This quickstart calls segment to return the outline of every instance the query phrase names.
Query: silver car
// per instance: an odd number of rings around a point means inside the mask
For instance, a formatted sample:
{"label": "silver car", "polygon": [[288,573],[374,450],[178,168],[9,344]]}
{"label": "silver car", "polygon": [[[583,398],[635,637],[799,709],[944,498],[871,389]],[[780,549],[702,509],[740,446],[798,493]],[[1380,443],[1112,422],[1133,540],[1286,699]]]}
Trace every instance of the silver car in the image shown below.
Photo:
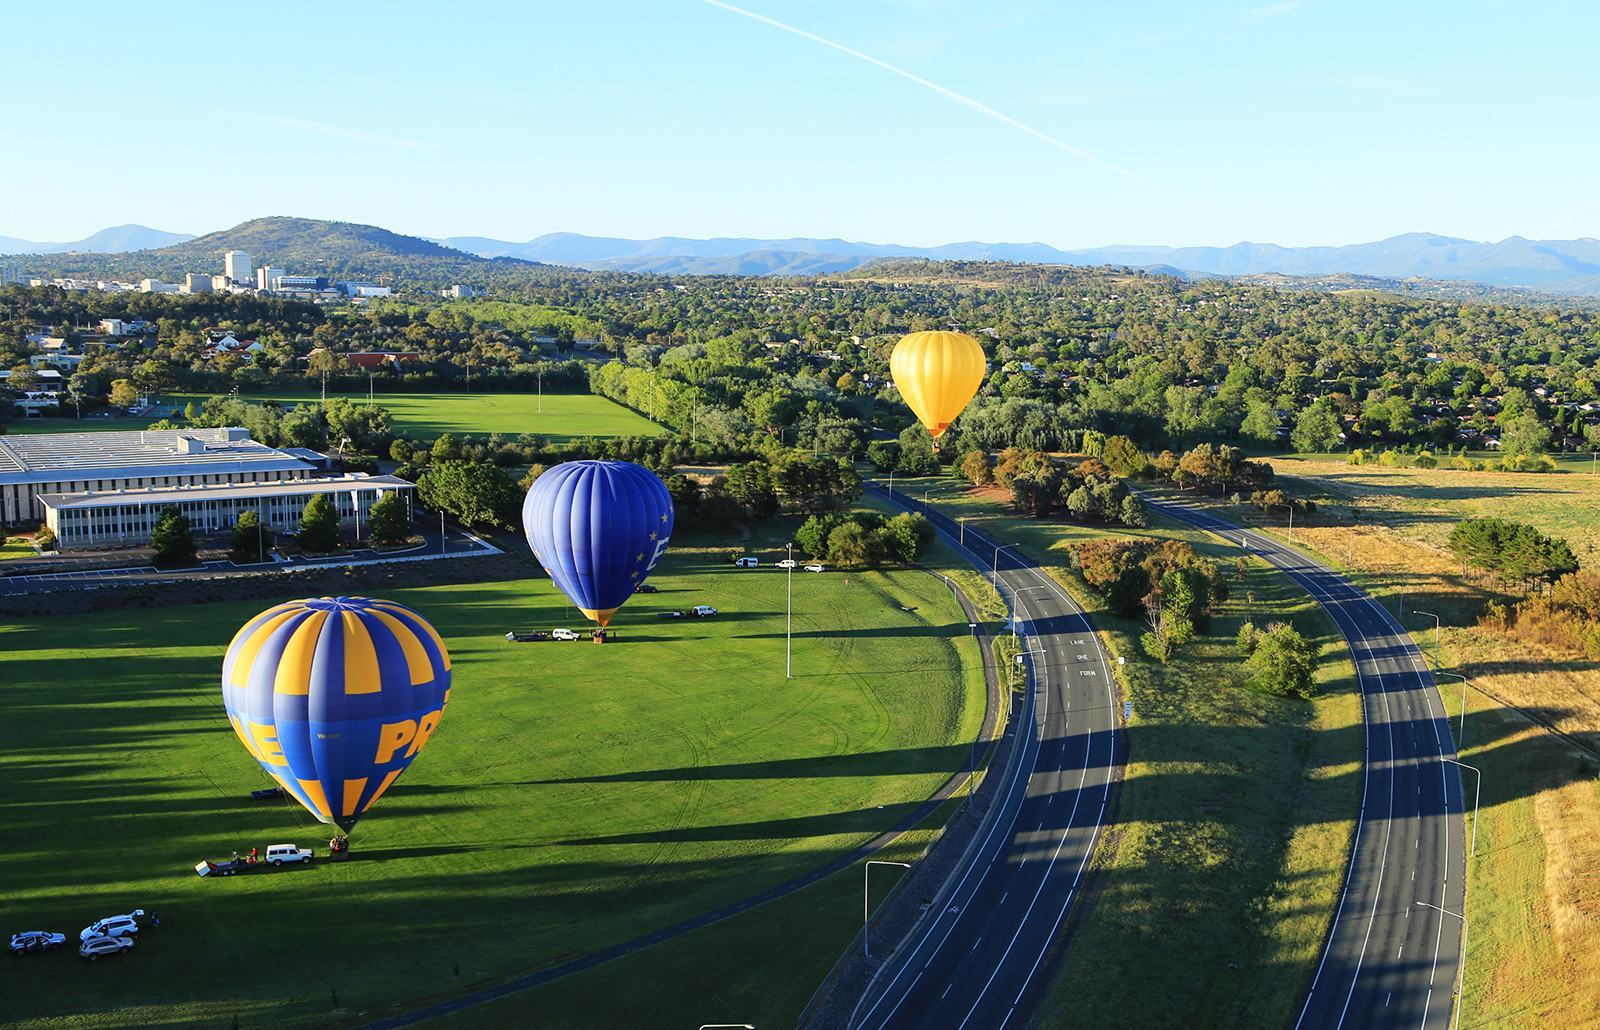
{"label": "silver car", "polygon": [[64,944],[66,939],[63,934],[46,931],[25,931],[12,935],[9,946],[12,952],[20,954],[31,951],[52,950]]}
{"label": "silver car", "polygon": [[142,909],[135,909],[129,914],[106,917],[84,928],[80,933],[80,943],[95,937],[105,936],[116,937],[136,935],[140,928],[137,919],[145,914]]}
{"label": "silver car", "polygon": [[103,955],[127,953],[133,947],[134,941],[129,937],[105,936],[96,936],[84,940],[80,945],[79,956],[93,962]]}

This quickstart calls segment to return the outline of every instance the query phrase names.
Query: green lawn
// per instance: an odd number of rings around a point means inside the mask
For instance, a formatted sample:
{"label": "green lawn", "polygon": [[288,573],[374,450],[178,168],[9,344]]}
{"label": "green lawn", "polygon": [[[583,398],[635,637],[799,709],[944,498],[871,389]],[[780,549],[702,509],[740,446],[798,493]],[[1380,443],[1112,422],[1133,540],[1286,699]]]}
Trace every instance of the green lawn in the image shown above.
{"label": "green lawn", "polygon": [[[1083,602],[1112,653],[1127,658],[1118,675],[1134,713],[1125,736],[1130,758],[1111,830],[1097,857],[1101,889],[1067,949],[1040,1016],[1041,1025],[1085,1025],[1219,1027],[1288,1025],[1312,972],[1337,896],[1360,798],[1361,718],[1356,679],[1343,638],[1310,598],[1286,577],[1256,560],[1238,570],[1236,550],[1199,531],[1161,521],[1141,531],[1015,517],[988,495],[975,494],[948,480],[896,482],[914,497],[933,487],[932,500],[1000,544],[1017,543]],[[1068,566],[1068,548],[1076,542],[1107,535],[1185,539],[1231,571],[1230,596],[1205,633],[1164,667],[1146,657],[1136,643],[1142,624],[1110,615]],[[1321,646],[1320,698],[1313,703],[1261,695],[1240,682],[1233,638],[1246,616],[1259,624],[1288,620]],[[1160,989],[1129,991],[1129,984],[1158,984]]]}
{"label": "green lawn", "polygon": [[[0,774],[7,784],[0,925],[75,931],[93,918],[139,906],[160,911],[165,922],[126,958],[89,967],[66,953],[16,960],[0,993],[0,1021],[14,1025],[177,1026],[201,1021],[305,1025],[329,1019],[336,995],[348,1018],[373,1017],[580,955],[738,899],[810,869],[898,821],[964,761],[983,709],[976,646],[945,586],[919,571],[795,576],[794,679],[783,678],[785,577],[772,568],[734,572],[722,547],[673,551],[655,577],[663,593],[636,597],[618,618],[614,643],[506,643],[507,628],[582,624],[545,579],[397,590],[391,595],[431,618],[453,651],[456,682],[449,712],[423,755],[358,828],[351,862],[208,882],[189,871],[196,860],[281,841],[324,847],[328,831],[285,802],[252,803],[247,792],[269,783],[225,725],[215,679],[231,631],[264,604],[198,606],[74,616],[68,633],[58,620],[34,619],[0,627]],[[771,925],[766,947],[789,950],[809,968],[827,968],[847,937],[792,938],[785,926]],[[614,984],[601,1003],[637,1012],[673,969],[645,964],[652,972]],[[724,612],[712,621],[656,621],[652,611],[709,602]]]}
{"label": "green lawn", "polygon": [[[541,400],[534,394],[483,393],[386,393],[379,389],[373,400],[391,411],[396,431],[413,439],[430,440],[444,433],[483,436],[496,432],[512,437],[525,433],[539,434],[557,442],[583,437],[656,436],[666,431],[660,426],[608,399],[588,394],[545,394]],[[5,432],[30,433],[144,428],[148,420],[110,418],[106,419],[45,419],[15,420]],[[318,391],[283,391],[260,395],[245,395],[246,400],[261,401],[271,399],[287,403],[317,402]],[[161,398],[161,406],[204,400],[204,394],[182,394]],[[364,402],[367,395],[344,395]]]}
{"label": "green lawn", "polygon": [[36,557],[36,552],[28,543],[21,539],[11,538],[0,544],[0,561]]}

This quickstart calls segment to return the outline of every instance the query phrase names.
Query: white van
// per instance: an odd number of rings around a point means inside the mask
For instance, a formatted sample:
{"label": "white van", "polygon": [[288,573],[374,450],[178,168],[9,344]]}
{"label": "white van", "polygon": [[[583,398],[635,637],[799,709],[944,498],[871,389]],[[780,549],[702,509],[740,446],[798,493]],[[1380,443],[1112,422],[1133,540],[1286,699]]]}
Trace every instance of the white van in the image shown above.
{"label": "white van", "polygon": [[735,566],[739,568],[754,568],[759,566],[759,559],[754,556],[742,556],[734,560]]}
{"label": "white van", "polygon": [[692,609],[692,613],[695,617],[702,618],[711,617],[718,614],[717,608],[707,605],[697,605]]}
{"label": "white van", "polygon": [[576,641],[581,639],[579,634],[575,631],[563,628],[558,628],[551,631],[550,635],[553,640],[568,641]]}
{"label": "white van", "polygon": [[289,844],[275,844],[268,847],[266,853],[266,862],[270,865],[275,865],[293,862],[309,862],[313,856],[313,851],[309,849],[302,849],[295,845]]}

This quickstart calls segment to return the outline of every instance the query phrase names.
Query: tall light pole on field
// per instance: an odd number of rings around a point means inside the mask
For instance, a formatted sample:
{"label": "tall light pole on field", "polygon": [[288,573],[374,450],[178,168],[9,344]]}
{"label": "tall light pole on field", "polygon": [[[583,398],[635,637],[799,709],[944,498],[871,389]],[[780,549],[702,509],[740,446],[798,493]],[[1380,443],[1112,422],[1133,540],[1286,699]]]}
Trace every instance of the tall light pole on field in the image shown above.
{"label": "tall light pole on field", "polygon": [[880,865],[895,866],[910,869],[910,863],[881,860],[868,860],[864,866],[863,897],[863,949],[864,957],[870,959],[869,929],[870,925],[870,915],[868,885],[870,877],[870,870],[873,865]]}
{"label": "tall light pole on field", "polygon": [[957,518],[959,530],[959,542],[961,547],[965,548],[964,537],[964,523],[969,516],[962,515]]}
{"label": "tall light pole on field", "polygon": [[1459,1029],[1462,1003],[1464,994],[1464,980],[1469,929],[1467,917],[1463,914],[1453,912],[1440,906],[1417,900],[1416,905],[1426,907],[1454,917],[1462,921],[1463,927],[1462,950],[1459,966],[1459,987],[1458,985],[1455,1019],[1455,1026]]}
{"label": "tall light pole on field", "polygon": [[542,367],[537,372],[537,413],[542,413]]}
{"label": "tall light pole on field", "polygon": [[787,581],[786,649],[786,679],[792,678],[792,584],[794,565],[792,554],[793,543],[789,541],[786,545],[787,565],[786,564]]}
{"label": "tall light pole on field", "polygon": [[998,558],[1001,551],[1017,546],[1016,544],[1009,544],[1005,545],[996,545],[994,552],[994,558],[992,564],[991,580],[992,586],[998,591],[997,575],[998,565]]}
{"label": "tall light pole on field", "polygon": [[1435,675],[1452,677],[1460,680],[1462,685],[1461,713],[1459,717],[1458,736],[1458,753],[1464,745],[1464,721],[1467,708],[1468,694],[1467,696],[1468,679],[1464,675],[1438,668],[1436,663]]}

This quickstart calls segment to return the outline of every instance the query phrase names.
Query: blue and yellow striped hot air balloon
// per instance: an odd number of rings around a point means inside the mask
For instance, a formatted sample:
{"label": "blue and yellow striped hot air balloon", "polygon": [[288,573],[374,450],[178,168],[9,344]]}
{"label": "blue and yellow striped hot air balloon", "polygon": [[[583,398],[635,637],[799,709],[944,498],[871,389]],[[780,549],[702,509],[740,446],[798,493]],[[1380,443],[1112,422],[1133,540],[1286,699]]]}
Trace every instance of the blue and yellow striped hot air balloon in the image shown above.
{"label": "blue and yellow striped hot air balloon", "polygon": [[222,673],[223,701],[234,732],[263,769],[320,821],[340,827],[346,833],[407,768],[436,729],[449,698],[452,663],[439,635],[420,615],[397,603],[358,596],[289,601],[264,611],[241,628],[227,650]]}

